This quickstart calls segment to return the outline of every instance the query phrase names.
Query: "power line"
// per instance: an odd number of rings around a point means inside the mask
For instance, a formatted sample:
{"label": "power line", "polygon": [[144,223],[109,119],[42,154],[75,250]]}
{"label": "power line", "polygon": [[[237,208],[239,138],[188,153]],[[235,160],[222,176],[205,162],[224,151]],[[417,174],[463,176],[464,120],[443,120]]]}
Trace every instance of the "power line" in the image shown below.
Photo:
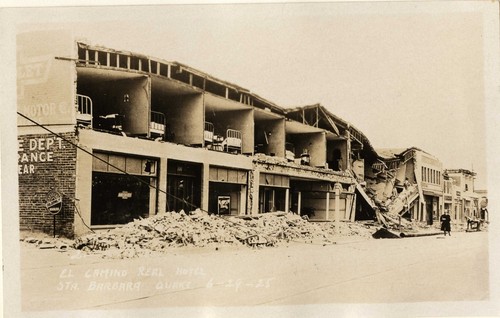
{"label": "power line", "polygon": [[[81,147],[70,140],[46,127],[46,126],[39,123],[27,116],[19,112],[17,112],[18,115],[24,118],[52,134],[60,138],[71,145],[81,150],[85,153],[100,161],[105,163],[115,169],[123,173],[128,176],[132,177],[145,184],[149,187],[167,195],[176,200],[181,201],[192,208],[197,209],[210,214],[210,212],[199,207],[190,202],[186,201],[184,198],[180,198],[159,188],[156,186],[149,183],[134,175],[132,175],[120,168],[97,156],[91,152]],[[255,232],[259,234],[257,230],[232,221],[222,217],[216,214],[211,214],[227,222],[247,229]],[[84,222],[85,226],[90,229],[90,227]],[[77,200],[74,197],[73,200]],[[77,213],[81,216],[77,210]]]}
{"label": "power line", "polygon": [[[46,127],[25,115],[17,111],[17,114],[38,126],[52,134],[60,138],[71,145],[81,150],[85,153],[101,161],[126,175],[134,178],[145,184],[149,187],[167,195],[168,196],[184,203],[194,209],[198,209],[214,216],[224,221],[248,230],[255,233],[257,235],[261,235],[267,237],[265,233],[259,231],[254,228],[246,226],[237,222],[232,221],[214,213],[212,214],[210,212],[199,207],[190,202],[186,201],[184,198],[180,198],[169,193],[161,189],[156,186],[149,183],[134,175],[129,174],[129,173],[122,169],[97,156],[91,152],[81,147],[72,141]],[[76,204],[77,199],[69,196],[63,193],[67,197],[74,201],[75,201],[75,208],[77,213],[81,219],[83,223],[90,231],[94,232],[91,227],[86,224],[77,207]],[[313,243],[301,242],[307,244],[311,244]],[[296,241],[295,239],[290,241]]]}
{"label": "power line", "polygon": [[[103,159],[98,157],[91,152],[81,147],[72,141],[57,133],[51,130],[45,126],[39,123],[25,115],[17,111],[17,114],[52,134],[60,138],[71,145],[89,155],[110,166],[126,175],[134,178],[145,184],[149,187],[167,195],[176,200],[181,201],[192,208],[197,209],[220,219],[224,221],[248,230],[255,233],[257,235],[261,235],[267,237],[265,233],[259,231],[254,228],[246,226],[242,224],[232,221],[214,213],[212,214],[207,210],[201,209],[203,208],[197,206],[192,203],[187,201],[183,198],[180,198],[159,188],[156,186],[149,183],[134,175],[130,174],[124,170],[114,165]],[[90,231],[94,232],[91,227],[86,224],[77,207],[76,202],[78,199],[69,197],[68,195],[64,194],[66,196],[75,201],[75,207],[77,213],[81,219],[83,223]],[[310,243],[304,242],[300,242],[303,243],[308,244]],[[167,203],[167,209],[168,207],[168,201]]]}
{"label": "power line", "polygon": [[26,119],[45,130],[54,135],[60,138],[66,142],[88,154],[94,158],[98,159],[100,161],[105,163],[111,167],[123,173],[128,176],[134,177],[139,181],[163,193],[168,195],[168,193],[149,183],[134,175],[129,174],[129,173],[122,169],[97,156],[91,152],[81,147],[70,140],[46,127],[46,126],[39,123],[19,112],[17,114]]}

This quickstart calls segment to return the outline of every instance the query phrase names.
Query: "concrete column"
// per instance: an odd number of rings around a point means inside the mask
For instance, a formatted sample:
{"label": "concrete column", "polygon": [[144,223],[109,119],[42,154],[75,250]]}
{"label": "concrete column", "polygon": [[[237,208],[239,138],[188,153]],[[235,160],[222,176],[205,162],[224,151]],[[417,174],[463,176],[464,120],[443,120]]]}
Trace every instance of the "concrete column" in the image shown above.
{"label": "concrete column", "polygon": [[238,215],[244,215],[246,214],[247,202],[247,186],[245,185],[241,185],[240,198],[240,204],[239,208]]}
{"label": "concrete column", "polygon": [[157,177],[155,181],[153,178],[150,181],[150,195],[149,202],[150,202],[149,209],[149,216],[153,216],[156,214],[157,210],[157,192],[158,190],[154,188],[157,186],[158,179]]}
{"label": "concrete column", "polygon": [[290,190],[291,189],[287,188],[285,194],[285,212],[287,213],[291,212],[289,210],[289,194]]}
{"label": "concrete column", "polygon": [[253,189],[252,194],[252,201],[251,206],[252,204],[251,213],[252,215],[256,215],[258,214],[259,200],[259,185],[260,175],[260,171],[255,170],[254,173],[253,183],[252,188]]}
{"label": "concrete column", "polygon": [[159,190],[158,197],[158,212],[161,212],[166,210],[167,200],[167,166],[167,158],[161,158],[159,162],[158,177],[158,186]]}
{"label": "concrete column", "polygon": [[[74,222],[74,234],[77,236],[86,234],[89,230],[86,226],[90,226],[91,216],[91,207],[92,185],[92,166],[93,158],[79,149],[77,149],[76,158],[78,163],[76,167],[75,194],[75,198],[79,200],[74,202],[75,206],[78,210],[81,216],[81,219],[75,209]],[[89,149],[87,150],[91,151],[93,150]]]}
{"label": "concrete column", "polygon": [[297,211],[298,215],[301,215],[301,193],[299,190],[298,195]]}
{"label": "concrete column", "polygon": [[201,209],[205,211],[208,211],[209,205],[209,173],[210,165],[207,163],[203,163],[202,172],[202,182],[201,205]]}
{"label": "concrete column", "polygon": [[[272,198],[271,199],[272,204],[271,208],[271,212],[272,211],[276,210],[276,191],[273,187],[273,189],[271,193]],[[267,212],[269,211],[264,211]]]}

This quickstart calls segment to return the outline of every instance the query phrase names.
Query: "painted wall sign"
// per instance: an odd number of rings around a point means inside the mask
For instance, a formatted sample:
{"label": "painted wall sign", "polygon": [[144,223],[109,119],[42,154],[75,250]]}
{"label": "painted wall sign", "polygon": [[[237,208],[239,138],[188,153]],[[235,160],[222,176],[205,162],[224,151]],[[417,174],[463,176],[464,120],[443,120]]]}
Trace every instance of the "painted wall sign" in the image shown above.
{"label": "painted wall sign", "polygon": [[50,162],[54,162],[54,151],[56,150],[63,149],[62,139],[58,137],[48,137],[44,138],[32,138],[28,139],[18,138],[18,174],[34,174],[38,165],[42,163]]}
{"label": "painted wall sign", "polygon": [[[76,70],[74,63],[66,60],[56,60],[56,57],[65,57],[70,58],[76,56],[76,45],[70,32],[60,30],[56,31],[41,31],[21,33],[17,35],[17,83],[18,111],[41,124],[71,124],[76,123],[74,99]],[[18,125],[34,125],[30,121],[18,116]]]}
{"label": "painted wall sign", "polygon": [[61,194],[57,191],[53,189],[49,191],[46,195],[46,207],[49,213],[53,214],[53,215],[57,214],[61,211],[62,207],[62,194]]}

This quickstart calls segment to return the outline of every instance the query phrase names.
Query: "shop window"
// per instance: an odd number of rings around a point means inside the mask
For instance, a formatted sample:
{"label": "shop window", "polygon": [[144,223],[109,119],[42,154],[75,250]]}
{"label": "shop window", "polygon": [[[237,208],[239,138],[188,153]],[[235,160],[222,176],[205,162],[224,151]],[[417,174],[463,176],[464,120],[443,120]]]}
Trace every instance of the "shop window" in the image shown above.
{"label": "shop window", "polygon": [[285,206],[286,190],[287,189],[283,188],[261,187],[259,191],[259,212],[262,213],[281,211],[285,211]]}
{"label": "shop window", "polygon": [[125,224],[135,219],[148,217],[150,209],[150,187],[151,177],[143,176],[135,176],[124,174],[119,174],[99,172],[94,171],[92,175],[92,196],[91,225],[110,225]]}
{"label": "shop window", "polygon": [[242,189],[242,185],[236,184],[214,182],[210,182],[209,189],[209,212],[213,214],[228,215],[238,215],[239,211]]}

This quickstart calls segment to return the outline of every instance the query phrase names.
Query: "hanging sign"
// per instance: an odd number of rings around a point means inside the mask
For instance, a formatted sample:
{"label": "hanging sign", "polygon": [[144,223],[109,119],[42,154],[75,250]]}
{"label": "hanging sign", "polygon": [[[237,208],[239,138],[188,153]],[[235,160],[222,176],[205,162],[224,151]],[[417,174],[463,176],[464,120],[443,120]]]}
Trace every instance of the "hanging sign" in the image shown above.
{"label": "hanging sign", "polygon": [[62,195],[57,191],[53,189],[49,191],[46,195],[46,207],[49,213],[53,214],[54,215],[58,214],[61,211],[62,207]]}

